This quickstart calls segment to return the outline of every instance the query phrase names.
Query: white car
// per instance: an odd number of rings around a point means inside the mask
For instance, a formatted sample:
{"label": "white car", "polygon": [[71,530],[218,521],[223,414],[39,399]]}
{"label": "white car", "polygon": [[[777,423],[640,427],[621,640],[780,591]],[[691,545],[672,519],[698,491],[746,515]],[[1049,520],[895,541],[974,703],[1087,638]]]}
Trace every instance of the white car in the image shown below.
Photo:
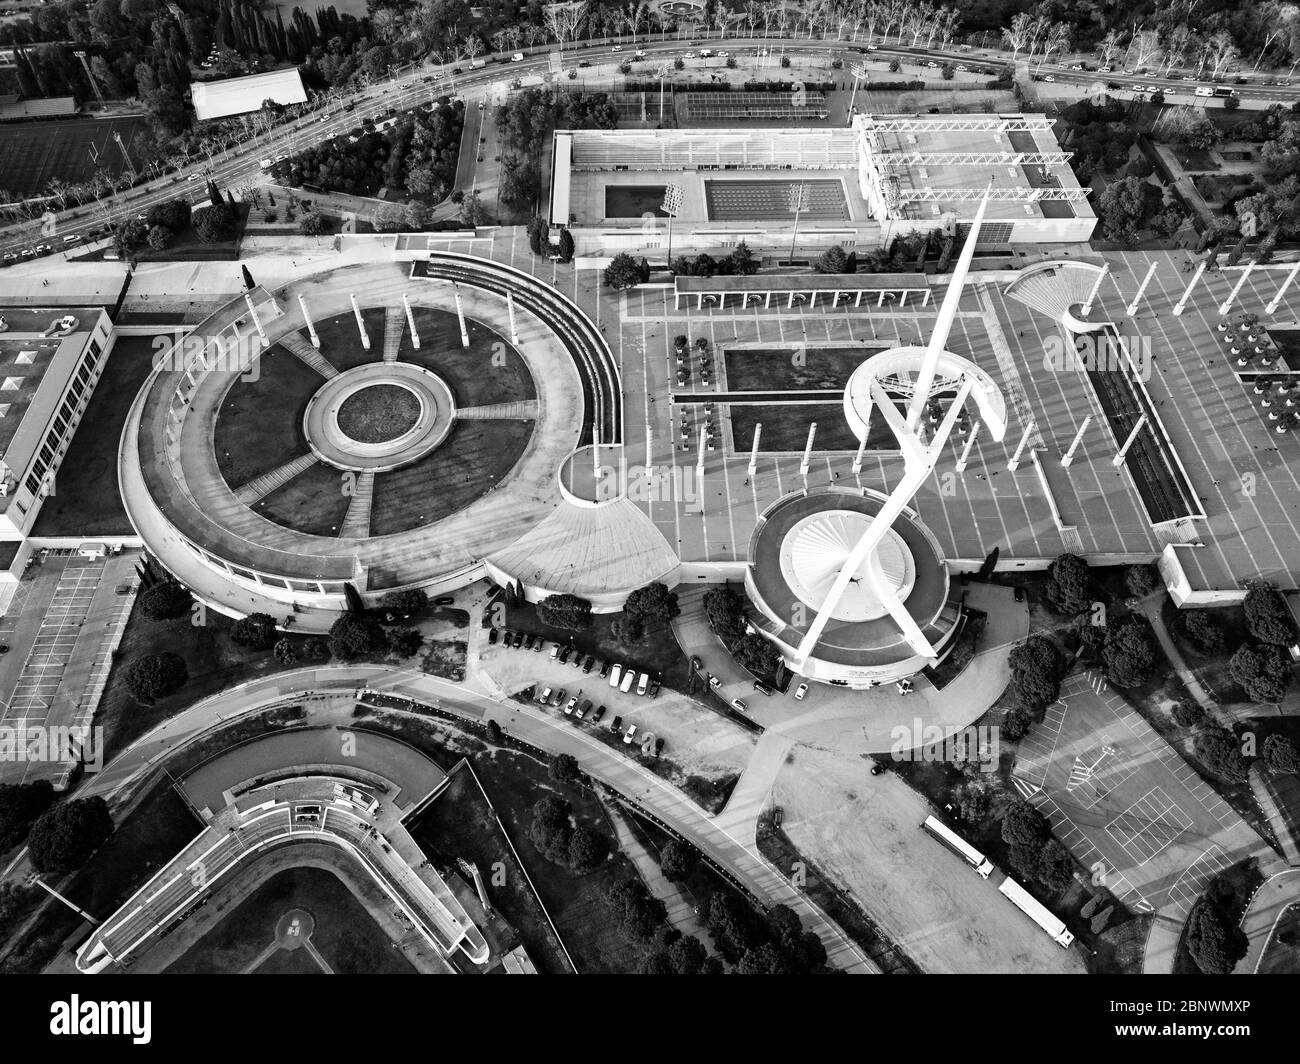
{"label": "white car", "polygon": [[537,700],[540,704],[545,705],[549,704],[553,692],[551,687],[545,687],[540,696]]}
{"label": "white car", "polygon": [[634,724],[629,726],[623,737],[623,742],[626,744],[631,744],[633,737],[637,730],[637,726]]}
{"label": "white car", "polygon": [[955,68],[956,71],[961,72],[966,72],[968,69],[966,65],[957,65]]}
{"label": "white car", "polygon": [[614,52],[622,52],[622,45],[614,45],[611,50]]}
{"label": "white car", "polygon": [[567,715],[571,715],[578,702],[578,696],[575,695],[570,697],[564,708],[564,713]]}
{"label": "white car", "polygon": [[623,665],[615,663],[610,674],[609,685],[614,688],[619,687],[622,675]]}
{"label": "white car", "polygon": [[730,54],[729,51],[723,50],[716,53],[719,58],[729,58]]}
{"label": "white car", "polygon": [[1043,77],[1043,81],[1051,83],[1056,81],[1054,76],[1049,74]]}
{"label": "white car", "polygon": [[696,53],[692,51],[685,52],[684,58],[689,59],[693,59],[697,58]]}
{"label": "white car", "polygon": [[635,58],[640,59],[646,58],[647,54],[645,50],[639,49],[635,51]]}
{"label": "white car", "polygon": [[927,61],[926,66],[930,68],[937,68],[939,64],[935,61],[931,60],[932,61]]}
{"label": "white car", "polygon": [[795,700],[803,700],[808,690],[808,684],[805,682],[801,682],[796,689],[794,696]]}

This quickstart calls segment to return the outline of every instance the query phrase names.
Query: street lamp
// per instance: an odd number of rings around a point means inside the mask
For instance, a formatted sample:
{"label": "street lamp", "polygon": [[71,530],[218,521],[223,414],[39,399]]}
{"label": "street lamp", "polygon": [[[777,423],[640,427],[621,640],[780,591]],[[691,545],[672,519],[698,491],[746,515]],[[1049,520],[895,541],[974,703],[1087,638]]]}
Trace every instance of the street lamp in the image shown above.
{"label": "street lamp", "polygon": [[682,207],[684,191],[681,186],[671,184],[666,186],[661,208],[669,217],[668,231],[667,262],[668,270],[672,269],[671,253],[673,220]]}
{"label": "street lamp", "polygon": [[788,193],[788,209],[794,213],[794,228],[790,256],[791,261],[793,261],[796,246],[799,220],[801,212],[808,207],[808,186],[804,183],[800,183],[791,187]]}
{"label": "street lamp", "polygon": [[868,78],[869,71],[865,63],[861,62],[854,62],[850,68],[854,79],[853,90],[848,111],[848,121],[851,126],[854,112],[854,106],[860,81]]}

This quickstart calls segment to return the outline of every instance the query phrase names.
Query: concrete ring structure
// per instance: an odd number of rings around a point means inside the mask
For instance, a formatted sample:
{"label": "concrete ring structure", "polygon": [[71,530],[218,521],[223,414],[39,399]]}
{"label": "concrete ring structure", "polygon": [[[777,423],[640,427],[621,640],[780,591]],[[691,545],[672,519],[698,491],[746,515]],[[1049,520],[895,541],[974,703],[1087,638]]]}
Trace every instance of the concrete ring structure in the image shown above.
{"label": "concrete ring structure", "polygon": [[[392,262],[328,270],[273,293],[257,287],[223,305],[183,339],[216,352],[253,352],[252,358],[161,359],[130,410],[119,450],[119,477],[129,518],[151,552],[202,600],[228,614],[299,612],[296,623],[305,630],[323,630],[346,605],[347,584],[365,595],[414,585],[436,592],[465,585],[485,574],[485,558],[514,544],[564,504],[554,474],[565,458],[585,442],[616,445],[621,437],[621,388],[614,359],[599,331],[577,306],[548,285],[508,265],[452,253],[433,253],[414,263]],[[515,464],[464,507],[423,526],[391,534],[371,534],[368,526],[340,523],[338,535],[313,534],[269,520],[249,504],[263,484],[232,486],[223,477],[213,443],[218,410],[238,378],[270,353],[295,365],[295,358],[323,375],[310,419],[345,398],[351,367],[341,372],[306,340],[313,327],[300,308],[317,321],[362,318],[355,292],[399,334],[420,312],[463,313],[471,328],[518,340],[509,347],[526,368],[536,397],[472,411],[443,395],[429,376],[401,368],[401,363],[363,337],[369,363],[356,382],[423,382],[425,401],[448,405],[450,422],[439,415],[403,444],[412,449],[382,457],[334,437],[339,453],[327,449],[330,430],[309,429],[313,449],[285,465],[326,462],[355,472],[358,495],[396,474],[376,471],[402,463],[478,417],[523,422],[531,431]],[[550,575],[532,577],[547,587]],[[428,344],[418,354],[434,356]],[[441,449],[425,452],[434,461]]]}
{"label": "concrete ring structure", "polygon": [[[399,468],[423,457],[442,443],[453,427],[456,412],[455,401],[447,384],[434,373],[421,367],[404,363],[378,362],[358,366],[326,381],[309,402],[303,418],[303,431],[311,451],[322,461],[342,470],[382,472]],[[339,416],[346,403],[369,389],[386,385],[401,388],[414,397],[418,405],[418,413],[409,428],[386,441],[366,442],[351,438],[339,423]]]}
{"label": "concrete ring structure", "polygon": [[[750,541],[745,587],[749,597],[762,616],[758,623],[763,634],[777,646],[788,666],[794,668],[796,652],[849,552],[888,499],[877,491],[828,487],[785,496],[762,513]],[[911,676],[930,663],[916,653],[881,605],[865,590],[866,581],[857,581],[861,594],[850,590],[840,599],[812,654],[797,670],[806,677],[838,685],[865,689]],[[913,509],[902,513],[867,564],[879,564],[910,615],[942,657],[958,630],[962,611],[960,591],[951,580],[938,542]]]}

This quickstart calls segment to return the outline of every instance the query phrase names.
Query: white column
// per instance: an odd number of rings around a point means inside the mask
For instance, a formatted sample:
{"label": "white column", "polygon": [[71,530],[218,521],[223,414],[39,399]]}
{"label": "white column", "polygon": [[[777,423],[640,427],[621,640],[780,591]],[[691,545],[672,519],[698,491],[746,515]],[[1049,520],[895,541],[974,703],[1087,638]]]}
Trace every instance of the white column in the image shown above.
{"label": "white column", "polygon": [[1138,306],[1157,268],[1157,263],[1152,262],[1149,267],[1147,272],[1132,300],[1126,308],[1126,312],[1129,317],[1135,316],[1137,312]]}
{"label": "white column", "polygon": [[1085,418],[1067,451],[1061,458],[1060,463],[1062,467],[1069,467],[1086,431],[1090,425],[1093,417],[1090,413]]}
{"label": "white column", "polygon": [[1206,267],[1205,262],[1201,261],[1198,265],[1183,295],[1173,309],[1172,312],[1175,316],[1181,315],[1190,296]]}
{"label": "white column", "polygon": [[972,426],[970,433],[955,467],[957,472],[964,472],[967,466],[968,458],[982,426],[982,422],[976,421]]}
{"label": "white column", "polygon": [[1022,455],[1030,436],[1036,428],[1036,421],[1031,421],[1025,428],[1018,445],[1007,467],[1009,471],[1014,471],[1018,468]]}
{"label": "white column", "polygon": [[255,327],[260,339],[265,342],[266,340],[266,335],[259,318],[250,292],[245,291],[245,298]]}
{"label": "white column", "polygon": [[1088,317],[1091,313],[1093,305],[1102,283],[1108,273],[1108,264],[1103,263],[1101,271],[1099,272],[1087,299],[1082,307],[1082,313],[1084,317]]}
{"label": "white column", "polygon": [[1300,271],[1300,262],[1297,262],[1289,272],[1281,287],[1271,301],[1267,304],[1266,309],[1267,313],[1271,314],[1275,313],[1283,296]]}
{"label": "white column", "polygon": [[403,293],[402,299],[412,339],[413,348],[418,350],[420,347],[420,339],[417,331],[412,309],[407,294]]}
{"label": "white column", "polygon": [[817,424],[814,421],[810,426],[805,449],[800,467],[800,476],[807,476],[809,472],[811,453],[813,446]]}
{"label": "white column", "polygon": [[758,455],[761,432],[761,423],[756,423],[755,427],[750,459],[748,467],[748,475],[752,477],[756,475]]}
{"label": "white column", "polygon": [[513,297],[511,292],[507,289],[507,304],[511,337],[511,343],[517,346],[519,342]]}
{"label": "white column", "polygon": [[370,341],[365,329],[363,319],[354,294],[350,298],[362,344],[365,350],[370,350]]}
{"label": "white column", "polygon": [[1245,282],[1254,268],[1254,262],[1252,261],[1245,266],[1240,275],[1236,284],[1227,298],[1219,307],[1219,314],[1224,315],[1228,314],[1232,305]]}
{"label": "white column", "polygon": [[310,317],[304,297],[300,294],[298,298],[301,310],[309,332],[310,341],[315,348],[319,349],[320,345],[319,337],[314,327],[314,323]]}
{"label": "white column", "polygon": [[860,475],[866,444],[865,436],[860,442],[852,464],[852,471],[855,476]]}
{"label": "white column", "polygon": [[463,348],[469,348],[469,340],[464,316],[462,302],[458,284],[453,282],[453,289],[459,324],[462,344]]}
{"label": "white column", "polygon": [[1115,457],[1112,460],[1112,464],[1117,468],[1123,465],[1129,450],[1147,421],[1147,414],[1142,414],[1133,429]]}
{"label": "white column", "polygon": [[[699,498],[703,499],[702,492],[705,464],[705,459],[706,439],[707,433],[701,432],[699,435],[699,443],[696,473],[697,479],[697,483],[696,487]],[[703,512],[703,505],[701,500],[701,512]]]}

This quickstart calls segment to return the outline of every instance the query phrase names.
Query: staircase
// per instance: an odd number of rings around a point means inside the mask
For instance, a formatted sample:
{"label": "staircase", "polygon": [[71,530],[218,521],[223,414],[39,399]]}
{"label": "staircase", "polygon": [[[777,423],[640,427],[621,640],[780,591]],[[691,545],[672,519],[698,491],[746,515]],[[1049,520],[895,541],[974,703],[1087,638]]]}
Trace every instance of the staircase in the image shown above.
{"label": "staircase", "polygon": [[384,362],[393,362],[397,361],[405,324],[405,314],[403,308],[388,306],[385,313],[383,357]]}
{"label": "staircase", "polygon": [[243,505],[250,506],[316,464],[316,456],[310,453],[294,459],[275,469],[248,482],[235,491],[235,497]]}
{"label": "staircase", "polygon": [[534,399],[463,408],[456,411],[457,418],[475,420],[499,419],[534,420],[538,417],[538,402]]}
{"label": "staircase", "polygon": [[358,474],[351,500],[339,531],[339,538],[364,538],[369,535],[369,531],[375,474],[366,470]]}
{"label": "staircase", "polygon": [[328,379],[338,375],[338,370],[305,339],[295,330],[278,339],[278,344],[296,356],[306,364]]}

